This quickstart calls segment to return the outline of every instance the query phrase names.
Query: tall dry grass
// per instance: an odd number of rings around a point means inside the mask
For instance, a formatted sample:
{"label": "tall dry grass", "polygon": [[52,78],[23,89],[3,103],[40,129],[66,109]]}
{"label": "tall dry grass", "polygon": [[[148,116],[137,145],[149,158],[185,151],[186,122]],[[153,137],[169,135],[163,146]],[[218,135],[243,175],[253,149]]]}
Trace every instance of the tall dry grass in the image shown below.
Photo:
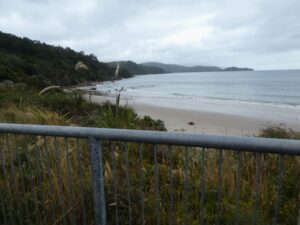
{"label": "tall dry grass", "polygon": [[[61,138],[6,134],[0,136],[0,224],[94,224],[91,182],[91,172],[90,155],[86,140],[69,139]],[[159,180],[159,210],[160,224],[168,224],[169,216],[172,218],[173,224],[183,224],[186,215],[188,224],[198,224],[204,214],[204,224],[215,224],[218,207],[218,186],[219,180],[218,171],[220,151],[212,149],[205,149],[204,171],[202,169],[202,148],[188,148],[188,158],[185,162],[186,151],[184,147],[174,147],[170,158],[167,146],[159,146],[157,146],[157,156]],[[63,104],[54,103],[49,106],[38,107],[25,101],[16,100],[1,107],[0,116],[0,121],[7,122],[63,125],[78,124],[78,121],[96,126],[131,128],[139,128],[150,127],[157,129],[161,129],[161,124],[150,119],[139,120],[133,112],[128,109],[110,105],[99,108],[88,105],[79,97],[64,100],[60,95],[48,98],[59,99]],[[129,224],[128,219],[129,206],[131,206],[132,224],[141,224],[140,166],[138,144],[128,143],[129,168],[131,205],[128,200],[126,154],[124,143],[112,143],[102,142],[108,224],[116,224],[116,209],[119,219],[119,224]],[[283,156],[283,173],[280,199],[279,224],[296,224],[299,206],[299,196],[300,162],[299,157]],[[259,206],[257,214],[258,224],[271,224],[275,213],[275,209],[278,168],[278,155],[264,154],[261,158],[261,174],[259,178]],[[237,190],[237,152],[223,150],[222,179],[221,224],[233,224],[236,218],[237,206],[236,198]],[[240,223],[247,224],[252,224],[255,204],[257,163],[258,155],[253,153],[241,153],[240,213]],[[145,224],[156,224],[157,216],[156,212],[157,200],[155,170],[154,146],[144,144],[142,152],[142,174],[144,201],[144,209]],[[293,138],[298,136],[290,131],[274,128],[262,131],[262,136]],[[204,208],[201,208],[201,173],[204,173],[205,191]],[[169,171],[172,176],[174,205],[170,216],[170,183]],[[72,109],[75,104],[79,107],[70,114],[66,114],[63,107],[68,107]],[[186,161],[188,165],[188,179],[185,178],[185,165]],[[184,194],[185,184],[188,184],[188,193]],[[86,114],[86,108],[96,113]],[[170,160],[171,158],[173,167],[170,172]],[[187,210],[185,210],[185,198],[187,203]],[[38,99],[33,102],[43,101]]]}
{"label": "tall dry grass", "polygon": [[[0,184],[2,213],[0,217],[1,221],[6,219],[15,224],[93,224],[93,212],[91,180],[90,157],[86,141],[82,140],[46,137],[33,137],[18,135],[3,135],[1,142],[1,155]],[[172,155],[172,176],[174,205],[172,215],[173,224],[182,224],[187,213],[188,224],[199,224],[201,212],[204,211],[205,219],[205,224],[214,224],[216,220],[218,191],[218,162],[220,154],[218,150],[209,149],[205,151],[205,196],[204,209],[201,208],[201,164],[202,150],[197,148],[188,148],[188,172],[187,212],[184,204],[185,194],[184,190],[185,180],[185,148],[174,147]],[[131,206],[128,202],[126,155],[124,144],[115,142],[113,148],[109,142],[103,142],[104,171],[106,194],[106,205],[109,224],[115,224],[117,207],[120,224],[129,224],[128,220],[129,206],[131,207],[133,224],[141,223],[140,163],[138,153],[138,144],[128,143]],[[283,156],[284,173],[280,195],[280,205],[279,218],[280,224],[296,224],[299,204],[298,196],[299,190],[300,166],[299,157]],[[259,187],[260,191],[259,197],[258,224],[271,224],[273,219],[276,199],[276,189],[278,169],[278,155],[263,155]],[[233,224],[236,218],[237,164],[237,152],[223,151],[221,219],[221,224]],[[241,162],[240,205],[240,221],[244,224],[251,224],[253,218],[256,188],[257,155],[252,153],[243,153]],[[143,156],[142,163],[145,224],[155,224],[157,217],[155,209],[157,205],[155,182],[154,147],[150,145],[143,145]],[[161,224],[168,224],[169,214],[170,189],[169,164],[168,146],[157,146],[157,154],[159,181],[159,215]]]}

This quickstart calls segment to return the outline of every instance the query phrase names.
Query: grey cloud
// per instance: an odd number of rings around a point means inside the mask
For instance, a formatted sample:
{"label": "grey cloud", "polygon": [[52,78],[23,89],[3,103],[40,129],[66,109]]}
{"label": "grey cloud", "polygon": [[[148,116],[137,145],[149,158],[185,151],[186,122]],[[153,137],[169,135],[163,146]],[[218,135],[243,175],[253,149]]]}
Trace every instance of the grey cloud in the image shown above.
{"label": "grey cloud", "polygon": [[138,62],[151,61],[160,61],[170,63],[180,63],[188,65],[198,64],[228,66],[247,66],[259,69],[280,68],[291,69],[300,67],[300,52],[300,19],[298,15],[300,10],[300,4],[299,0],[203,0],[154,0],[150,1],[132,0],[29,0],[0,0],[0,30],[58,45],[96,54],[100,60],[106,61],[113,60],[125,60],[130,59]]}

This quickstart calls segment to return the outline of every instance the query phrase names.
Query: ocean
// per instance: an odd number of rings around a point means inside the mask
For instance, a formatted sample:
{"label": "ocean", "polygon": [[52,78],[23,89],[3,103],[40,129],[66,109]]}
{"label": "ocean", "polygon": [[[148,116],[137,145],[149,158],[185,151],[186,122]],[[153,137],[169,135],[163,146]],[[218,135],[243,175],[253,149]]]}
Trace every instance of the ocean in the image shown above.
{"label": "ocean", "polygon": [[121,90],[121,96],[129,101],[133,101],[137,103],[142,103],[164,107],[194,110],[208,111],[261,118],[280,119],[281,121],[298,122],[298,115],[300,121],[300,70],[280,70],[275,71],[251,71],[229,72],[209,72],[143,75],[139,75],[132,78],[119,80],[114,82],[105,82],[96,86],[98,90],[113,94]]}

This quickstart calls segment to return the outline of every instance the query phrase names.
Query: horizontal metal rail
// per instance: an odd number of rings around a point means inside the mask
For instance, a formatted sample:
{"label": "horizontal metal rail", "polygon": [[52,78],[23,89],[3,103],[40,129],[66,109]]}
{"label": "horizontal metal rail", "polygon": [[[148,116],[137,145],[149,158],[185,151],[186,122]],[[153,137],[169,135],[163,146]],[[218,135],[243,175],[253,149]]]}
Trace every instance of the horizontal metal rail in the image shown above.
{"label": "horizontal metal rail", "polygon": [[234,150],[267,153],[271,153],[295,155],[300,155],[300,141],[296,140],[277,139],[269,138],[249,137],[229,136],[194,134],[169,132],[133,130],[98,128],[91,128],[67,126],[56,126],[34,125],[12,124],[2,123],[0,126],[0,133],[30,134],[33,135],[58,136],[82,138],[92,137],[97,139],[130,142],[173,145],[190,146],[195,146],[209,148],[225,149]]}

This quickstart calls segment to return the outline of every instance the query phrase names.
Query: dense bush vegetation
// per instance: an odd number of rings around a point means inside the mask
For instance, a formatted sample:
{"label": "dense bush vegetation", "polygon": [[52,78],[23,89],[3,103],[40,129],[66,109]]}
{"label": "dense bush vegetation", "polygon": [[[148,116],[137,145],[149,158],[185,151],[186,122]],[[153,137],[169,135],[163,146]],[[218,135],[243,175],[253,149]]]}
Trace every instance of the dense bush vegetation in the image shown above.
{"label": "dense bush vegetation", "polygon": [[[112,79],[115,71],[110,67],[107,64],[99,62],[95,55],[87,55],[83,52],[77,52],[69,48],[65,48],[57,46],[53,46],[26,38],[20,38],[10,34],[2,33],[0,30],[0,82],[4,80],[10,80],[14,82],[20,82],[42,87],[52,85],[71,85],[86,81],[99,81]],[[89,69],[80,69],[76,70],[75,65],[79,62],[84,63]],[[121,70],[120,77],[124,76],[128,77],[129,75],[126,70]]]}

